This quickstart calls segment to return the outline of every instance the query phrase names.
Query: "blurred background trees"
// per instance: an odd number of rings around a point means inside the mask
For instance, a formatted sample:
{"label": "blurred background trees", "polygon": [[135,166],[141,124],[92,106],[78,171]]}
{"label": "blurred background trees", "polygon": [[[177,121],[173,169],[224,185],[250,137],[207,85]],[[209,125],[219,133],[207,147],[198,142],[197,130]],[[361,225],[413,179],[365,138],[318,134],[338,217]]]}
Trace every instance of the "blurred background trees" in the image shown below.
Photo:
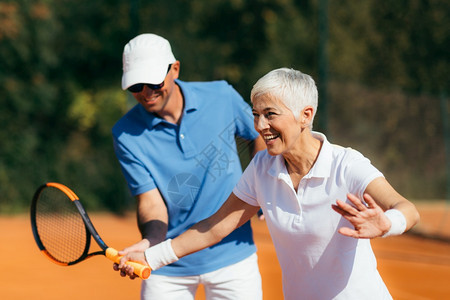
{"label": "blurred background trees", "polygon": [[[326,95],[319,95],[319,99],[326,99],[328,112],[318,111],[315,129],[327,133],[331,142],[355,148],[368,156],[398,190],[411,199],[445,198],[448,192],[447,170],[450,157],[446,156],[444,123],[449,114],[448,96],[450,35],[449,30],[450,2],[443,0],[352,1],[288,0],[223,0],[209,1],[195,0],[151,1],[129,0],[0,0],[0,213],[25,212],[36,187],[45,181],[57,181],[67,184],[79,194],[90,209],[106,209],[118,212],[133,205],[113,152],[110,128],[136,101],[120,88],[122,50],[125,44],[138,33],[151,32],[164,36],[171,42],[174,54],[181,62],[181,80],[202,80],[226,79],[247,99],[255,81],[270,70],[280,67],[291,67],[312,75],[316,82],[326,85]],[[327,19],[326,82],[319,81],[320,62],[319,8],[324,2],[328,5],[322,16]],[[319,121],[326,119],[325,129]]]}

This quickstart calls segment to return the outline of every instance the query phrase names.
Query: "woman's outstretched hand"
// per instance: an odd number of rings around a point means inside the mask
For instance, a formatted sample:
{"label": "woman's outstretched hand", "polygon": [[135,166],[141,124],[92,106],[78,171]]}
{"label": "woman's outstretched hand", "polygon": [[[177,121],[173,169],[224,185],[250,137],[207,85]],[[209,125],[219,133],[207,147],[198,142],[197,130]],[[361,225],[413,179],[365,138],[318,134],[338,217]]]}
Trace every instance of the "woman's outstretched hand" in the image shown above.
{"label": "woman's outstretched hand", "polygon": [[342,227],[338,229],[338,232],[343,235],[355,238],[365,238],[369,239],[381,236],[388,232],[391,226],[391,222],[385,215],[382,209],[369,194],[365,193],[364,198],[365,203],[353,194],[347,194],[347,197],[350,203],[339,200],[331,206],[335,211],[340,214],[354,226],[354,229],[347,227]]}

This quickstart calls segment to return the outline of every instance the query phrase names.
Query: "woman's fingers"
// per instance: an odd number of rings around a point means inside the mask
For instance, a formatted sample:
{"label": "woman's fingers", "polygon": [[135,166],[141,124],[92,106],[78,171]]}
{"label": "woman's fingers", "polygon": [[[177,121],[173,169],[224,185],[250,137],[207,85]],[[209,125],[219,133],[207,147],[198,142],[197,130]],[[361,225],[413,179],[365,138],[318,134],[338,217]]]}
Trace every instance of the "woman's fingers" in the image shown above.
{"label": "woman's fingers", "polygon": [[367,209],[367,207],[365,203],[360,199],[354,195],[349,193],[348,195],[347,193],[347,197],[351,203],[355,206],[358,211],[363,211]]}

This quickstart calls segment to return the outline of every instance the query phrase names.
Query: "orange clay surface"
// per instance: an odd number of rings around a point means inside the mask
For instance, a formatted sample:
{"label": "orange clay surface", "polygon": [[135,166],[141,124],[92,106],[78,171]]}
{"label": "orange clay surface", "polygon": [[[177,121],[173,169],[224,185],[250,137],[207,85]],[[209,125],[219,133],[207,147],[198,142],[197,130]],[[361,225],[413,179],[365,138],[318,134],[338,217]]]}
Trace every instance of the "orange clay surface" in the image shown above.
{"label": "orange clay surface", "polygon": [[[28,214],[18,216],[0,216],[0,296],[3,300],[16,299],[63,299],[67,300],[76,299],[139,299],[140,280],[131,280],[120,277],[112,268],[112,262],[101,256],[96,256],[74,266],[65,267],[54,264],[40,253],[33,239]],[[442,202],[430,205],[418,204],[422,219],[416,230],[420,232],[444,237],[447,242],[422,237],[416,234],[407,234],[400,237],[380,238],[371,241],[378,260],[378,268],[393,297],[398,300],[450,299],[450,208]],[[258,249],[259,262],[263,283],[264,300],[275,300],[282,299],[281,274],[273,245],[264,222],[253,219],[254,236]],[[123,217],[107,214],[92,214],[91,218],[98,232],[109,246],[120,249],[138,240],[139,236],[133,214]],[[203,289],[199,289],[196,299],[204,299]]]}

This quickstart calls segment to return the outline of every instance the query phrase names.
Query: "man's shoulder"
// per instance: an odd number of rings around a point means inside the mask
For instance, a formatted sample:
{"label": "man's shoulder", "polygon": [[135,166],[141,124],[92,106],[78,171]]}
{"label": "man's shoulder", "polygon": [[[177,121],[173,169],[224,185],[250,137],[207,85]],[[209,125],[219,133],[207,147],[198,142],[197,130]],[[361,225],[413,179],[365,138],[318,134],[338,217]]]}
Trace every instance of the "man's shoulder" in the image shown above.
{"label": "man's shoulder", "polygon": [[136,105],[132,108],[124,115],[113,125],[112,130],[113,135],[117,137],[118,136],[122,133],[133,129],[136,130],[140,127],[139,125],[142,121],[140,117],[140,105]]}
{"label": "man's shoulder", "polygon": [[232,87],[228,82],[224,80],[208,81],[191,81],[187,82],[178,80],[178,84],[183,88],[192,89],[190,90],[201,92],[214,92],[216,93],[222,91],[228,91],[233,88]]}

